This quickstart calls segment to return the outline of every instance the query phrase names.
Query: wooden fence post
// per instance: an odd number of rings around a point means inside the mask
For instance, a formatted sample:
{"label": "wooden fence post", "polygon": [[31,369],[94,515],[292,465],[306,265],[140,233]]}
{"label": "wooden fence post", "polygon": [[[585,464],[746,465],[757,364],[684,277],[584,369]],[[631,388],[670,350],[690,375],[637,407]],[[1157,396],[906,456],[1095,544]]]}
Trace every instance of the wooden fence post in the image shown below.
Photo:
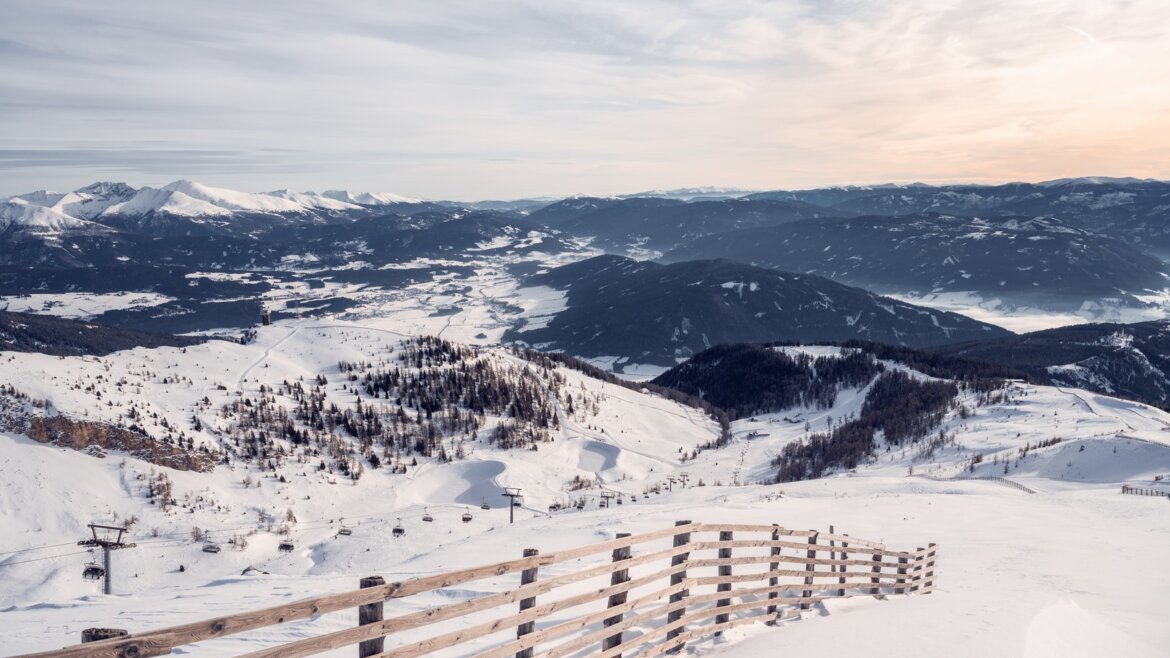
{"label": "wooden fence post", "polygon": [[871,570],[875,575],[871,577],[871,583],[870,594],[877,596],[880,592],[880,575],[882,568],[882,553],[875,553],[871,556],[874,563]]}
{"label": "wooden fence post", "polygon": [[925,555],[923,547],[918,547],[916,551],[913,564],[911,568],[910,589],[911,595],[920,589],[920,582],[922,575],[922,568]]}
{"label": "wooden fence post", "polygon": [[[530,584],[536,582],[537,578],[537,567],[532,567],[522,571],[521,576],[521,586]],[[535,631],[535,621],[520,623],[517,628],[517,637],[518,639]],[[536,606],[536,597],[530,597],[521,600],[519,604],[519,611],[522,612]],[[516,658],[531,658],[533,654],[533,648],[521,649],[516,654]],[[537,556],[540,552],[536,549],[524,549],[523,554],[524,558]]]}
{"label": "wooden fence post", "polygon": [[[718,568],[718,575],[731,577],[732,573],[732,566],[730,565],[720,565]],[[732,548],[728,547],[718,549],[718,557],[721,558],[732,558]],[[733,540],[733,532],[729,531],[721,531],[719,537],[720,542],[729,542]],[[732,588],[732,584],[729,582],[717,584],[716,592],[729,592]],[[719,624],[727,622],[730,618],[728,614],[718,614],[715,619],[715,624]],[[726,598],[717,600],[716,607],[722,607],[731,605],[731,598]],[[722,631],[716,631],[717,637],[722,635]]]}
{"label": "wooden fence post", "polygon": [[129,634],[127,630],[122,629],[100,628],[89,628],[83,630],[81,634],[81,643],[87,643],[127,636]]}
{"label": "wooden fence post", "polygon": [[897,577],[895,583],[895,594],[906,594],[906,576],[907,572],[908,558],[904,556],[899,556],[898,560]]}
{"label": "wooden fence post", "polygon": [[[841,564],[839,571],[842,575],[839,576],[839,584],[844,585],[846,582],[846,577],[844,574],[847,569],[846,564]],[[842,541],[841,561],[845,561],[848,560],[848,555],[847,551],[848,545],[848,541]],[[838,588],[838,597],[845,597],[845,587]]]}
{"label": "wooden fence post", "polygon": [[[779,577],[774,575],[769,580],[769,586],[774,589],[768,593],[768,600],[776,600],[779,596],[779,592],[774,590],[779,586]],[[773,528],[771,536],[772,541],[780,541],[780,530],[778,524],[773,524]],[[771,602],[767,609],[767,615],[775,615],[777,612],[777,605]],[[769,565],[769,571],[773,573],[779,570],[780,562],[771,562]],[[776,546],[772,546],[770,554],[774,557],[780,555],[781,549]]]}
{"label": "wooden fence post", "polygon": [[[358,620],[359,626],[366,625],[383,621],[383,601],[360,606],[358,612]],[[363,641],[359,645],[359,658],[365,658],[383,653],[385,636]],[[359,588],[363,589],[385,585],[385,579],[380,576],[373,576],[360,579]]]}
{"label": "wooden fence post", "polygon": [[928,543],[928,551],[925,560],[923,579],[924,581],[921,590],[922,595],[931,593],[933,589],[934,571],[937,549],[935,543]]}
{"label": "wooden fence post", "polygon": [[[808,543],[811,545],[817,544],[818,534],[814,529],[812,536],[809,536]],[[817,552],[815,548],[810,548],[805,555],[811,560],[815,560]],[[802,598],[807,599],[812,597],[813,593],[813,589],[807,589],[802,591]],[[811,608],[810,604],[806,599],[800,603],[800,610],[806,610]],[[814,576],[809,575],[804,578],[804,583],[811,586],[814,581]],[[815,565],[811,562],[807,562],[805,570],[810,572],[815,571]]]}
{"label": "wooden fence post", "polygon": [[[619,632],[604,639],[602,645],[602,652],[621,645],[623,633]],[[630,581],[629,569],[622,569],[613,572],[611,576],[611,585],[616,585]],[[614,549],[612,555],[613,563],[631,558],[631,546]],[[626,603],[628,591],[610,595],[607,607],[611,608]],[[603,626],[608,627],[620,623],[624,616],[620,613],[614,616],[604,619]],[[616,538],[620,539],[629,537],[631,533],[617,533]],[[621,658],[621,654],[616,654],[615,658]]]}
{"label": "wooden fence post", "polygon": [[[830,560],[836,560],[837,555],[835,550],[831,550],[835,547],[836,543],[834,539],[829,539],[829,545],[831,549],[830,554]],[[837,570],[837,564],[831,564],[829,570],[830,572],[835,573]],[[829,534],[831,535],[835,534],[835,525],[829,525]]]}
{"label": "wooden fence post", "polygon": [[[682,547],[690,542],[691,533],[688,532],[674,535],[673,542],[673,547]],[[685,612],[685,606],[680,606],[668,613],[667,620],[668,625],[682,618]],[[672,556],[671,566],[685,565],[689,559],[689,551]],[[671,574],[671,585],[681,584],[686,578],[686,568]],[[689,590],[685,589],[669,596],[669,603],[675,603],[682,601],[689,594]],[[667,631],[667,644],[683,632],[683,627]],[[667,653],[676,653],[682,649],[682,643],[669,649]],[[675,522],[676,526],[688,525],[692,521],[684,520]]]}

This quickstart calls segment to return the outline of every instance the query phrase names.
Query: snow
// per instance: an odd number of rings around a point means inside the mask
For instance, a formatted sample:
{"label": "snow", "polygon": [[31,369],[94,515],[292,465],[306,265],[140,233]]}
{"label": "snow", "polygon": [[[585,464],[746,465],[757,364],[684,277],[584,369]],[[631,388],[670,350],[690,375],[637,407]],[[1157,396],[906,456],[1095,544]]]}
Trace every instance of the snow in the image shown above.
{"label": "snow", "polygon": [[128,200],[108,207],[103,214],[114,215],[141,216],[156,212],[163,212],[181,216],[226,216],[232,214],[232,210],[218,206],[206,200],[193,197],[179,190],[160,189],[144,187]]}
{"label": "snow", "polygon": [[524,309],[525,322],[520,331],[523,332],[546,328],[551,320],[559,313],[568,308],[566,292],[546,286],[531,286],[517,289],[513,303]]}
{"label": "snow", "polygon": [[1133,296],[1147,306],[1138,307],[1111,303],[1107,300],[1082,303],[1081,307],[1073,311],[1059,312],[1006,302],[1000,298],[984,296],[975,292],[934,292],[922,295],[906,294],[887,294],[886,296],[908,303],[943,311],[958,313],[979,321],[996,325],[1017,333],[1023,333],[1079,324],[1109,322],[1127,323],[1163,319],[1170,315],[1170,289]]}
{"label": "snow", "polygon": [[[936,591],[931,596],[831,601],[778,629],[753,624],[693,645],[694,654],[737,657],[796,651],[855,652],[873,656],[1163,656],[1170,634],[1163,612],[1170,570],[1131,565],[1156,565],[1170,538],[1166,498],[1121,496],[1120,484],[1157,487],[1153,477],[1170,472],[1170,414],[1145,406],[1075,389],[1013,384],[1010,401],[976,408],[965,418],[951,413],[941,428],[958,442],[927,456],[914,449],[881,447],[872,463],[809,482],[769,485],[773,458],[787,445],[860,411],[868,388],[842,390],[830,409],[801,408],[736,420],[731,445],[680,459],[718,435],[717,424],[697,410],[561,368],[567,388],[597,400],[597,414],[560,410],[562,426],[554,441],[531,450],[502,451],[482,441],[471,443],[466,459],[445,463],[423,460],[404,476],[369,469],[357,483],[309,468],[285,468],[290,482],[282,484],[260,468],[239,465],[206,473],[177,472],[113,453],[102,459],[0,432],[0,606],[5,652],[42,650],[76,642],[80,628],[106,626],[145,630],[352,588],[363,575],[406,578],[515,557],[524,546],[544,552],[668,525],[681,518],[839,530],[904,549],[937,541],[941,559]],[[118,422],[131,400],[146,407],[147,429],[158,433],[162,420],[207,443],[225,422],[215,411],[241,393],[255,395],[262,384],[326,374],[335,386],[338,360],[368,360],[408,335],[433,334],[479,346],[481,357],[523,368],[525,364],[495,345],[517,319],[539,328],[565,306],[563,291],[522,285],[505,267],[516,259],[481,251],[458,262],[421,259],[401,267],[471,267],[471,275],[441,274],[391,290],[325,281],[325,288],[285,282],[265,296],[268,301],[349,296],[359,305],[345,314],[262,326],[249,346],[220,341],[192,347],[127,350],[103,358],[0,353],[0,384],[9,384],[73,416]],[[137,517],[133,538],[140,547],[115,555],[116,593],[107,597],[77,574],[87,557],[74,545],[92,521],[113,520]],[[337,614],[194,647],[195,655],[231,655],[353,625],[352,614]],[[37,295],[0,301],[71,317],[170,301],[160,294]],[[278,535],[260,529],[245,548],[208,555],[190,537],[192,527],[207,528],[221,545],[233,534],[257,529],[259,514],[278,520],[292,509],[294,553],[277,553]],[[605,490],[635,495],[681,472],[706,486],[691,486],[606,510],[597,509],[597,490],[565,491],[572,477],[596,478]],[[187,511],[166,513],[146,501],[141,490],[151,473],[167,472],[181,501],[204,500]],[[960,303],[1019,327],[1043,324],[1040,312],[939,295],[937,304]],[[269,203],[262,195],[301,205],[314,200],[295,193],[238,196],[191,183],[183,189],[223,203]],[[419,601],[388,604],[389,612],[419,609],[488,591],[471,587],[441,590]],[[602,356],[590,362],[633,380],[649,379],[663,369]],[[502,486],[522,486],[526,502],[511,527],[499,492]],[[1010,477],[1039,492],[1033,496],[989,481],[947,479],[957,475]],[[548,514],[548,505],[587,495],[587,510]],[[259,282],[259,274],[204,272],[189,278]],[[838,346],[777,347],[788,354],[841,355]],[[213,405],[199,414],[205,431],[191,430],[192,409],[206,395]],[[207,202],[175,188],[166,199],[196,207]],[[547,266],[586,255],[584,251],[560,256],[530,255]],[[530,233],[499,244],[499,250],[540,240]],[[408,531],[401,541],[388,536],[399,517]],[[728,291],[754,290],[752,282],[727,282]],[[102,399],[85,390],[101,378]],[[337,537],[342,516],[354,535]],[[967,466],[976,453],[984,459],[972,472]],[[1020,450],[1058,437],[1054,446]],[[471,524],[458,519],[466,509],[475,515]],[[249,565],[267,573],[240,576]],[[419,521],[424,507],[436,522]]]}
{"label": "snow", "polygon": [[255,194],[208,186],[188,180],[179,180],[166,185],[161,189],[183,194],[190,198],[206,202],[224,210],[270,212],[300,212],[305,209],[302,204],[280,197],[262,194]]}
{"label": "snow", "polygon": [[331,199],[357,205],[376,206],[389,205],[403,203],[422,203],[421,199],[409,197],[387,192],[352,192],[345,190],[329,190],[321,193],[321,196]]}
{"label": "snow", "polygon": [[69,216],[51,208],[33,204],[18,198],[13,198],[0,203],[0,232],[14,225],[28,231],[43,234],[52,234],[76,230],[109,231],[106,227]]}
{"label": "snow", "polygon": [[280,190],[268,193],[252,193],[211,186],[188,180],[179,180],[158,188],[148,187],[136,189],[123,183],[100,182],[66,193],[56,193],[41,191],[11,197],[0,203],[0,227],[8,220],[36,227],[50,227],[56,231],[96,226],[87,222],[104,216],[121,215],[136,217],[158,212],[187,217],[226,216],[236,212],[248,212],[272,214],[293,214],[314,211],[334,211],[355,210],[363,206],[374,206],[398,203],[418,203],[420,200],[388,193],[355,193],[336,191],[321,193]]}
{"label": "snow", "polygon": [[272,191],[266,195],[293,202],[302,208],[317,208],[327,210],[354,210],[360,208],[357,204],[336,199],[312,192],[299,193],[286,190]]}
{"label": "snow", "polygon": [[8,297],[0,296],[0,310],[6,310],[11,312],[34,313],[66,318],[83,319],[98,316],[108,311],[157,306],[175,300],[171,297],[153,292],[118,292],[114,293],[73,293],[31,294]]}

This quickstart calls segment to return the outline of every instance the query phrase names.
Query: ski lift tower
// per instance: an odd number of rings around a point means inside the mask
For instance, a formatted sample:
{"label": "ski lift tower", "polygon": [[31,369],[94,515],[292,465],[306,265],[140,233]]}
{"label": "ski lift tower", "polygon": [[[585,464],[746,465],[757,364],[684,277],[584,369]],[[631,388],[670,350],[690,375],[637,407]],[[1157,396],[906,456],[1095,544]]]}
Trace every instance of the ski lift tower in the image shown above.
{"label": "ski lift tower", "polygon": [[522,498],[521,489],[513,487],[505,487],[505,491],[502,495],[510,499],[509,509],[510,511],[510,524],[514,522],[514,510],[517,505],[518,507],[517,499]]}
{"label": "ski lift tower", "polygon": [[128,529],[124,526],[112,526],[97,524],[87,524],[93,535],[92,539],[86,539],[78,542],[77,545],[102,548],[104,561],[104,579],[103,590],[105,594],[112,594],[111,551],[136,547],[136,543],[127,543],[122,540]]}

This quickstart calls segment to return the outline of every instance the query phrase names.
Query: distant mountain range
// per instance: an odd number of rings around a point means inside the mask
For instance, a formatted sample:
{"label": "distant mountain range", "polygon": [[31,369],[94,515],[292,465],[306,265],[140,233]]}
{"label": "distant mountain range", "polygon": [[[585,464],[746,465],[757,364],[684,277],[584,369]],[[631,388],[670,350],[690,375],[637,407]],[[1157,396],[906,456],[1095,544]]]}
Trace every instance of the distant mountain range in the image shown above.
{"label": "distant mountain range", "polygon": [[958,315],[910,305],[812,275],[787,273],[728,261],[710,260],[662,265],[615,256],[601,256],[534,275],[527,282],[567,291],[567,308],[551,318],[547,325],[529,330],[521,327],[507,336],[541,348],[560,350],[583,357],[618,356],[634,363],[670,365],[717,344],[785,340],[869,340],[899,345],[928,346],[1010,335],[1005,330]]}
{"label": "distant mountain range", "polygon": [[580,237],[593,237],[595,245],[607,250],[626,253],[637,252],[654,256],[685,242],[728,231],[772,225],[822,216],[825,210],[799,201],[731,199],[685,201],[658,197],[628,199],[581,197],[556,202],[530,214],[527,220]]}
{"label": "distant mountain range", "polygon": [[665,255],[666,262],[708,258],[724,258],[773,268],[815,273],[838,281],[887,293],[924,294],[942,292],[978,291],[1043,307],[1079,308],[1084,301],[1105,298],[1132,298],[1131,294],[1166,288],[1170,283],[1164,262],[1124,242],[1078,228],[1053,218],[1002,217],[974,218],[922,213],[899,217],[874,216],[812,220],[721,233],[688,242]]}
{"label": "distant mountain range", "polygon": [[581,249],[672,263],[718,259],[825,278],[882,294],[916,298],[945,293],[969,294],[1004,305],[1086,314],[1095,309],[1148,308],[1154,293],[1170,288],[1170,273],[1161,257],[1170,257],[1170,182],[1098,177],[1000,185],[880,185],[763,192],[709,188],[656,191],[637,196],[469,202],[425,201],[394,194],[344,191],[248,193],[182,180],[157,188],[100,182],[67,193],[33,192],[0,200],[0,291],[28,293],[52,282],[87,279],[84,268],[177,267],[203,271],[335,270],[342,267],[371,270],[417,258],[457,259],[491,244],[516,243],[551,254]]}

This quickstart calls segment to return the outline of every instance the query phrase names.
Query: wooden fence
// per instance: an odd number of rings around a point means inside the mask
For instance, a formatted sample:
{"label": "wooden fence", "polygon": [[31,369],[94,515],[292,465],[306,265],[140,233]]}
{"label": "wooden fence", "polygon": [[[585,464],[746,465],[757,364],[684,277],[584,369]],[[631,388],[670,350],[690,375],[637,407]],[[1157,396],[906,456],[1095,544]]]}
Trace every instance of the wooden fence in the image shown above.
{"label": "wooden fence", "polygon": [[1170,497],[1170,492],[1163,490],[1149,489],[1127,485],[1123,485],[1121,489],[1121,493],[1130,495],[1149,496],[1157,496]]}
{"label": "wooden fence", "polygon": [[709,524],[678,521],[676,526],[542,555],[528,548],[519,559],[389,583],[378,577],[362,578],[360,589],[158,630],[117,637],[21,657],[86,658],[138,658],[163,655],[183,646],[183,653],[228,652],[218,638],[358,608],[358,625],[246,653],[247,658],[297,658],[357,645],[359,657],[404,658],[434,653],[489,658],[548,656],[652,656],[680,651],[687,642],[709,637],[741,624],[787,619],[823,600],[840,597],[930,593],[935,582],[936,544],[913,551],[894,551],[877,542],[813,530],[793,530],[774,525]]}
{"label": "wooden fence", "polygon": [[958,475],[947,477],[942,477],[925,474],[915,474],[919,477],[934,481],[942,482],[965,481],[987,481],[1010,487],[1029,494],[1036,494],[1037,491],[1025,485],[1013,480],[997,476],[980,476]]}

